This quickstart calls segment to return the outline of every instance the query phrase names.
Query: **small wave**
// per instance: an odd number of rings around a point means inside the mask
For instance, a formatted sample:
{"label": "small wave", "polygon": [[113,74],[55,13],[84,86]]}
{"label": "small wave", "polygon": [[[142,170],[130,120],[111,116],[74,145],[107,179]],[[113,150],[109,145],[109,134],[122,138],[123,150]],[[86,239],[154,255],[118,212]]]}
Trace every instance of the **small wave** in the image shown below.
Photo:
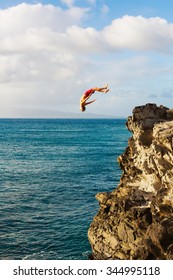
{"label": "small wave", "polygon": [[88,259],[89,259],[89,256],[93,253],[90,251],[86,251],[82,253],[82,256]]}
{"label": "small wave", "polygon": [[[21,259],[24,260],[44,260],[51,259],[55,257],[55,252],[51,251],[47,252],[43,251],[39,251],[41,252],[26,255],[26,256]],[[57,259],[57,256],[56,257]]]}

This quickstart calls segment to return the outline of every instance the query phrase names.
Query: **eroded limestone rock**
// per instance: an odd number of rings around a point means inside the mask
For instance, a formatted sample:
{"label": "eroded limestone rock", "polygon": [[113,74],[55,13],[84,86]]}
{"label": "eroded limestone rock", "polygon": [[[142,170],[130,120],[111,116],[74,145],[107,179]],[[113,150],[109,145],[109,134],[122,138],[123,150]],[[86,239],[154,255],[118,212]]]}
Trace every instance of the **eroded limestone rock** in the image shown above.
{"label": "eroded limestone rock", "polygon": [[128,141],[128,146],[125,151],[118,159],[119,164],[123,172],[118,187],[111,193],[102,193],[95,195],[100,204],[100,210],[94,218],[89,229],[88,234],[89,239],[92,249],[94,259],[125,259],[130,260],[141,259],[173,259],[173,110],[167,108],[163,106],[158,107],[154,104],[146,104],[145,106],[141,106],[134,108],[132,116],[128,118],[127,127],[134,134]]}

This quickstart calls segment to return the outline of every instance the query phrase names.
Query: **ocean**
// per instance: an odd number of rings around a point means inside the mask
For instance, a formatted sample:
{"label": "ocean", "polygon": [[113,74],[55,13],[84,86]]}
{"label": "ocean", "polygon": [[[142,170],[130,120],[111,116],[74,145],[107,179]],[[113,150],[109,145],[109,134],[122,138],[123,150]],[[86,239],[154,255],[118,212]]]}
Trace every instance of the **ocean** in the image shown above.
{"label": "ocean", "polygon": [[117,162],[117,157],[122,154],[127,146],[130,134],[125,125],[126,119],[0,119],[0,260],[7,260],[81,260],[86,259],[91,249],[88,241],[87,232],[90,225],[99,208],[98,202],[95,198],[96,193],[111,191],[117,187],[122,172]]}

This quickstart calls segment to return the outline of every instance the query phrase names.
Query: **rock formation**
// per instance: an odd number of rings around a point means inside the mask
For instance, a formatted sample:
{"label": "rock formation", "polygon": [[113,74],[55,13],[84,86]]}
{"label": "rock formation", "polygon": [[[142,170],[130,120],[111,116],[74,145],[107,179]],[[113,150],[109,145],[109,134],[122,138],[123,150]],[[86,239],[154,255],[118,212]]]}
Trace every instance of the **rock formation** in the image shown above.
{"label": "rock formation", "polygon": [[125,151],[118,159],[120,167],[123,171],[118,187],[112,193],[98,193],[96,196],[100,204],[100,209],[98,213],[94,218],[88,232],[88,236],[92,249],[92,259],[99,259],[141,260],[160,260],[173,259],[173,111],[163,106],[158,107],[154,104],[147,104],[144,106],[135,107],[132,116],[128,117],[127,127],[133,134],[128,142],[128,146]]}

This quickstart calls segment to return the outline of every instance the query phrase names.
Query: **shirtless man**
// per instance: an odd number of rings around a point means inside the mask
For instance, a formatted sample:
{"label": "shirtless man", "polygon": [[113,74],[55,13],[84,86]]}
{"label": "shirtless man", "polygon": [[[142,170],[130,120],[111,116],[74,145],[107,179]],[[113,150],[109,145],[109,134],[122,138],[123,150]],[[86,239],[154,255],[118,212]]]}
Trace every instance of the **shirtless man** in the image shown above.
{"label": "shirtless man", "polygon": [[80,109],[83,113],[86,109],[86,105],[93,103],[96,99],[92,100],[93,101],[86,102],[91,96],[96,91],[100,92],[104,92],[105,93],[109,91],[108,86],[108,85],[107,83],[104,87],[100,88],[97,87],[93,88],[90,89],[85,92],[82,96],[80,100]]}

